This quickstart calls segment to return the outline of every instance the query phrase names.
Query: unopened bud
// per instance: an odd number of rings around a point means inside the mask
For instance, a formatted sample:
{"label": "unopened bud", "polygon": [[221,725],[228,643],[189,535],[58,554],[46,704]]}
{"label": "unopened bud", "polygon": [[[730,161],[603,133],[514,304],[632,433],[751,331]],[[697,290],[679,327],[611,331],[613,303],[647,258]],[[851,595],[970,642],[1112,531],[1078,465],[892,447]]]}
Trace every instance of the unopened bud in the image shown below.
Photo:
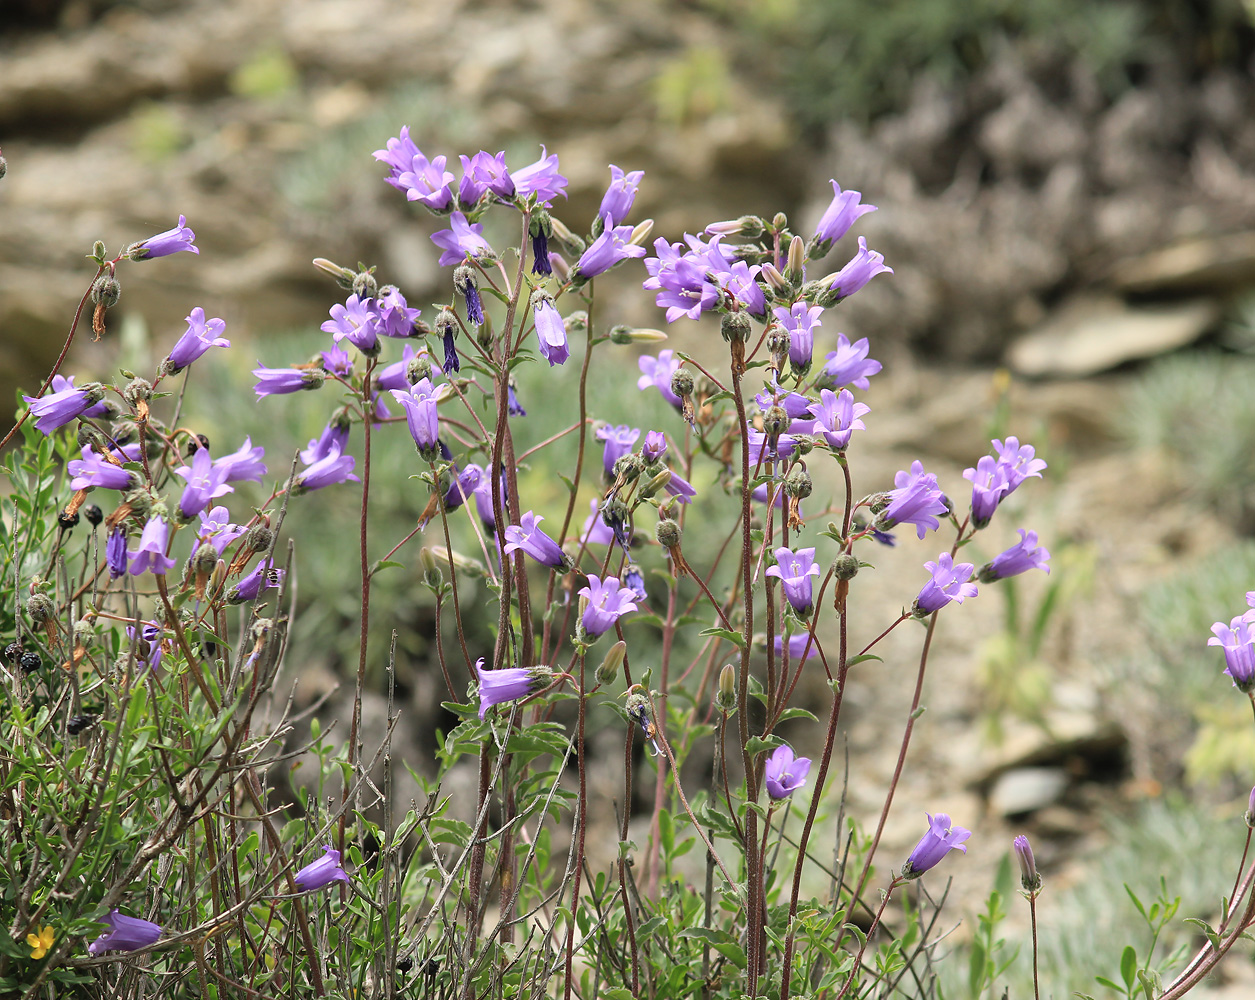
{"label": "unopened bud", "polygon": [[152,512],[153,504],[153,498],[144,488],[137,488],[124,496],[124,501],[131,511],[137,514],[142,518],[146,518]]}
{"label": "unopened bud", "polygon": [[338,284],[346,290],[352,290],[357,274],[353,270],[336,264],[325,258],[315,258],[312,262],[315,267],[335,278]]}
{"label": "unopened bud", "polygon": [[775,291],[782,294],[790,290],[790,286],[781,273],[771,262],[762,265],[761,276],[770,286]]}
{"label": "unopened bud", "polygon": [[771,224],[773,230],[779,232],[785,230],[788,224],[787,215],[782,212],[778,212],[773,217]]}
{"label": "unopened bud", "polygon": [[730,663],[724,665],[720,672],[716,697],[716,703],[723,712],[729,712],[735,709],[737,704],[736,679],[736,671],[734,666]]}
{"label": "unopened bud", "polygon": [[570,267],[566,260],[558,254],[551,252],[549,256],[550,267],[555,278],[559,281],[565,283],[571,280],[571,272]]}
{"label": "unopened bud", "polygon": [[801,237],[795,235],[790,243],[787,260],[786,277],[792,281],[800,280],[805,263],[805,242]]}
{"label": "unopened bud", "polygon": [[422,566],[426,585],[434,589],[439,589],[443,584],[443,576],[434,553],[429,547],[423,547],[420,552],[420,562]]}
{"label": "unopened bud", "polygon": [[104,242],[100,240],[96,240],[93,244],[93,250],[89,257],[103,263],[107,255],[107,249]]}
{"label": "unopened bud", "polygon": [[645,219],[634,227],[628,240],[628,244],[635,245],[642,245],[649,235],[654,225],[654,219]]}
{"label": "unopened bud", "polygon": [[552,231],[552,238],[557,241],[568,254],[575,257],[581,256],[588,247],[583,238],[575,234],[563,223],[558,218],[550,217],[550,224]]}
{"label": "unopened bud", "polygon": [[120,296],[120,284],[114,275],[105,273],[96,278],[91,287],[91,300],[93,304],[100,305],[110,308],[118,303]]}
{"label": "unopened bud", "polygon": [[625,658],[627,646],[623,640],[619,640],[608,650],[596,672],[596,676],[598,683],[607,685],[613,683]]}
{"label": "unopened bud", "polygon": [[638,496],[642,499],[650,499],[670,484],[674,473],[669,469],[664,469],[655,475],[645,484],[638,489]]}
{"label": "unopened bud", "polygon": [[1042,880],[1036,868],[1034,856],[1031,845],[1027,837],[1022,834],[1013,839],[1013,849],[1020,867],[1021,877],[1021,885],[1026,892],[1034,894],[1039,891],[1042,885]]}
{"label": "unopened bud", "polygon": [[679,545],[682,533],[678,522],[669,518],[663,518],[657,522],[655,530],[656,539],[664,548],[671,549]]}
{"label": "unopened bud", "polygon": [[752,331],[752,326],[748,315],[742,312],[724,314],[721,321],[721,333],[725,342],[745,342],[749,337]]}

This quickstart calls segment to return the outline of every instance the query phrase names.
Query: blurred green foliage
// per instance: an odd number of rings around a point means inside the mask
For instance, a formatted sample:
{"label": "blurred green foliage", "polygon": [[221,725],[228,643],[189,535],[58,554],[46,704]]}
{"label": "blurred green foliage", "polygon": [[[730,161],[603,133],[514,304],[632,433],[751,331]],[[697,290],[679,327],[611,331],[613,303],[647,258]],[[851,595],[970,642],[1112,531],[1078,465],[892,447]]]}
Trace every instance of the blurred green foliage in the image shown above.
{"label": "blurred green foliage", "polygon": [[228,86],[231,92],[237,96],[259,100],[280,97],[295,90],[300,82],[299,71],[292,59],[278,46],[268,46],[253,53],[235,68],[228,80]]}
{"label": "blurred green foliage", "polygon": [[703,119],[728,108],[730,72],[725,52],[712,46],[693,46],[667,64],[654,80],[653,95],[659,118],[674,125]]}
{"label": "blurred green foliage", "polygon": [[140,102],[132,111],[129,122],[129,139],[131,148],[140,159],[153,163],[159,163],[168,159],[188,144],[189,137],[180,116],[172,107],[156,102]]}

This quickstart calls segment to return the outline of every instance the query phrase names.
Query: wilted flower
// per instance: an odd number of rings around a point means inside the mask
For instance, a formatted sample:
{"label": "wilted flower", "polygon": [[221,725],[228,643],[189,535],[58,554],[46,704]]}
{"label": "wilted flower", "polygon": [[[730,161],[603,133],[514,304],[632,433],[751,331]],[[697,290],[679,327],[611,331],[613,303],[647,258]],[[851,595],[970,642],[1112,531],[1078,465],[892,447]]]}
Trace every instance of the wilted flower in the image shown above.
{"label": "wilted flower", "polygon": [[936,865],[950,850],[955,849],[966,852],[965,842],[972,835],[969,830],[952,825],[950,817],[946,814],[926,815],[930,826],[928,831],[917,844],[911,853],[901,871],[901,877],[908,880],[916,878]]}
{"label": "wilted flower", "polygon": [[766,762],[764,780],[769,796],[776,800],[787,798],[797,789],[805,785],[811,762],[810,758],[795,758],[793,750],[787,746],[776,747]]}
{"label": "wilted flower", "polygon": [[106,560],[110,573],[111,579],[117,579],[125,574],[128,557],[125,529],[117,526],[111,530],[106,543]]}
{"label": "wilted flower", "polygon": [[323,846],[324,856],[304,867],[293,876],[293,880],[300,891],[311,891],[323,888],[335,881],[349,882],[349,877],[341,865],[341,853],[330,845]]}
{"label": "wilted flower", "polygon": [[131,951],[144,948],[156,942],[160,936],[162,929],[160,925],[138,918],[124,916],[115,908],[99,921],[109,927],[108,931],[102,934],[88,946],[88,953],[93,956],[109,950]]}

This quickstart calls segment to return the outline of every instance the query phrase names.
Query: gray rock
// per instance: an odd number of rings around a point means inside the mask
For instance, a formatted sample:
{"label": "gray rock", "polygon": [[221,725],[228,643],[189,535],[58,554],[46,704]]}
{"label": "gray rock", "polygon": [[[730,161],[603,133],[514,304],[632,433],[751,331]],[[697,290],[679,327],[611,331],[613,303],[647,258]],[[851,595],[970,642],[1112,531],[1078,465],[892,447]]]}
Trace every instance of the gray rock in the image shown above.
{"label": "gray rock", "polygon": [[995,782],[989,794],[989,807],[995,813],[1002,816],[1013,816],[1036,811],[1054,804],[1066,789],[1069,780],[1066,770],[1056,767],[1026,767],[1005,771]]}
{"label": "gray rock", "polygon": [[1191,240],[1122,261],[1113,270],[1112,279],[1117,288],[1130,293],[1171,293],[1225,292],[1255,282],[1255,232],[1237,232],[1225,235]]}

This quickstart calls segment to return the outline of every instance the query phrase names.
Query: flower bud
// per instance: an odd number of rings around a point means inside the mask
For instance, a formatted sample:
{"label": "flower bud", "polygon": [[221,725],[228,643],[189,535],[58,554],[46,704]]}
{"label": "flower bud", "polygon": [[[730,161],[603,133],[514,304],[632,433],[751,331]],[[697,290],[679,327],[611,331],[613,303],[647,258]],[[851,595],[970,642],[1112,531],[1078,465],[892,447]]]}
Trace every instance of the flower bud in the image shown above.
{"label": "flower bud", "polygon": [[857,575],[859,568],[859,559],[851,553],[842,553],[835,559],[833,568],[835,577],[841,581],[849,581]]}
{"label": "flower bud", "polygon": [[627,646],[623,640],[619,640],[610,647],[596,671],[596,676],[598,683],[607,685],[613,683],[625,658]]}
{"label": "flower bud", "polygon": [[44,625],[56,619],[56,609],[52,600],[42,593],[33,593],[26,602],[26,611],[32,622],[38,625]]}
{"label": "flower bud", "polygon": [[669,518],[662,518],[656,523],[655,534],[656,539],[664,548],[671,549],[679,545],[682,533],[678,522]]}
{"label": "flower bud", "polygon": [[721,669],[718,682],[718,688],[716,696],[716,703],[720,710],[726,713],[735,709],[737,704],[736,679],[736,670],[732,663],[724,665]]}
{"label": "flower bud", "polygon": [[777,212],[773,217],[771,224],[773,230],[779,232],[783,231],[787,228],[788,222],[786,214],[782,212]]}
{"label": "flower bud", "polygon": [[153,511],[153,498],[145,488],[137,488],[124,496],[124,503],[130,510],[141,518],[146,519]]}
{"label": "flower bud", "polygon": [[152,386],[149,381],[141,377],[134,377],[122,392],[123,399],[133,407],[138,407],[140,403],[147,403],[152,394]]}
{"label": "flower bud", "polygon": [[107,256],[107,249],[105,243],[99,239],[93,242],[93,248],[92,253],[88,257],[103,264]]}
{"label": "flower bud", "polygon": [[120,296],[120,282],[111,274],[103,274],[95,279],[91,287],[91,302],[96,305],[102,305],[106,308],[110,308],[118,303]]}
{"label": "flower bud", "polygon": [[654,225],[654,219],[645,219],[634,227],[627,242],[631,245],[642,245],[649,235]]}
{"label": "flower bud", "polygon": [[792,239],[789,247],[785,274],[786,278],[792,282],[800,281],[805,263],[805,242],[801,237],[795,235]]}
{"label": "flower bud", "polygon": [[812,494],[812,481],[805,469],[798,466],[789,473],[782,488],[786,496],[804,500]]}
{"label": "flower bud", "polygon": [[730,343],[737,342],[744,343],[749,337],[752,331],[752,326],[748,315],[742,312],[724,314],[721,321],[721,333],[725,341]]}
{"label": "flower bud", "polygon": [[315,267],[335,278],[338,284],[345,290],[352,290],[357,274],[351,269],[340,266],[325,258],[315,258],[312,262]]}
{"label": "flower bud", "polygon": [[1039,891],[1042,885],[1042,880],[1036,868],[1035,861],[1031,845],[1027,837],[1022,834],[1013,839],[1013,849],[1020,867],[1021,877],[1021,885],[1026,892],[1033,894]]}
{"label": "flower bud", "polygon": [[420,560],[423,570],[425,583],[434,590],[439,589],[443,584],[443,577],[434,552],[428,547],[423,547],[420,552]]}
{"label": "flower bud", "polygon": [[776,293],[784,294],[790,290],[790,286],[778,269],[771,262],[762,265],[761,276]]}
{"label": "flower bud", "polygon": [[433,369],[426,353],[417,355],[408,362],[405,369],[405,376],[408,383],[412,386],[425,379],[430,379]]}
{"label": "flower bud", "polygon": [[649,499],[655,496],[660,491],[665,489],[671,482],[673,475],[672,470],[664,468],[638,489],[638,496],[642,499]]}

